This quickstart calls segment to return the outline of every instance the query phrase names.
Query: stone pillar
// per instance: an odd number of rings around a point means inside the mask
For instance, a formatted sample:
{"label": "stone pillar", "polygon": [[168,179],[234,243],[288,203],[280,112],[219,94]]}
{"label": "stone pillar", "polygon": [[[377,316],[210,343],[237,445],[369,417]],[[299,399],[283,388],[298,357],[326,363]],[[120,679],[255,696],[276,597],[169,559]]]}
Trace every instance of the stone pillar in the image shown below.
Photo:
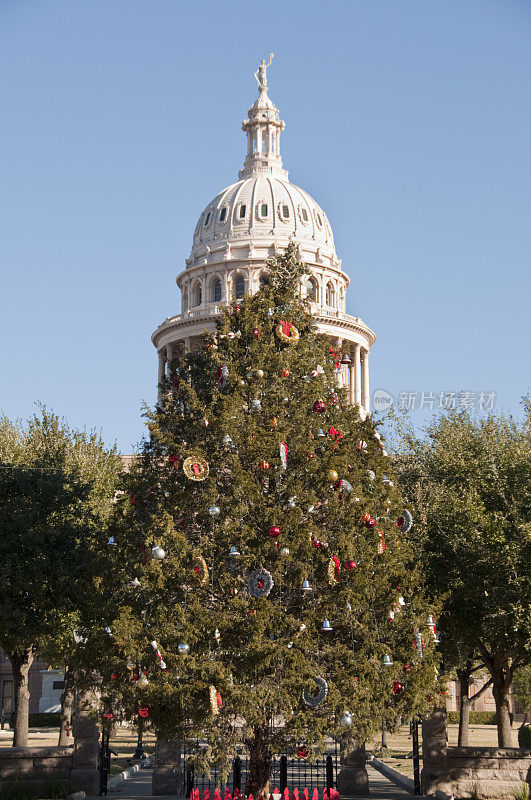
{"label": "stone pillar", "polygon": [[159,401],[161,396],[160,383],[164,380],[166,371],[166,351],[164,348],[158,351],[158,380],[157,384],[158,388],[158,395]]}
{"label": "stone pillar", "polygon": [[422,720],[422,739],[423,767],[421,773],[421,790],[424,795],[431,784],[445,768],[447,764],[447,717],[445,708],[435,708],[431,714]]}
{"label": "stone pillar", "polygon": [[361,373],[360,350],[360,345],[355,343],[354,348],[354,353],[353,357],[354,361],[354,404],[360,406],[361,406]]}
{"label": "stone pillar", "polygon": [[179,743],[174,741],[163,741],[157,738],[155,749],[155,762],[152,777],[152,795],[183,795],[183,770],[181,764],[181,748]]}
{"label": "stone pillar", "polygon": [[187,354],[191,352],[191,337],[186,337],[184,340],[184,353]]}
{"label": "stone pillar", "polygon": [[89,717],[88,698],[78,698],[79,707],[73,718],[74,753],[72,770],[70,774],[70,793],[82,791],[88,796],[99,795],[100,785],[100,776],[98,767],[99,745],[99,730],[94,721]]}
{"label": "stone pillar", "polygon": [[350,404],[353,405],[355,404],[355,367],[353,362],[349,368],[350,376]]}
{"label": "stone pillar", "polygon": [[364,350],[364,353],[362,365],[363,370],[362,385],[362,404],[366,412],[370,412],[370,402],[369,379],[369,350]]}
{"label": "stone pillar", "polygon": [[341,760],[342,764],[341,769],[337,778],[337,789],[341,796],[364,796],[369,795],[369,786],[368,775],[366,767],[366,757],[365,744],[357,745],[356,743],[353,748],[347,755],[343,755]]}

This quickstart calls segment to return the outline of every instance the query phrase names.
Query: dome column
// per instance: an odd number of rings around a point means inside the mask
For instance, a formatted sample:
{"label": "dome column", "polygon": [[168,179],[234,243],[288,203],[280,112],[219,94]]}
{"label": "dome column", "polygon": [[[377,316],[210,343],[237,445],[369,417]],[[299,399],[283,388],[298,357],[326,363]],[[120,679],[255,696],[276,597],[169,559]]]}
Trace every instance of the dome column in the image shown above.
{"label": "dome column", "polygon": [[351,369],[351,395],[353,404],[356,405],[361,406],[361,375],[360,346],[358,343],[354,344],[353,359],[353,363]]}
{"label": "dome column", "polygon": [[367,414],[370,410],[370,402],[369,379],[369,350],[364,350],[362,364],[362,404]]}
{"label": "dome column", "polygon": [[166,367],[167,349],[163,348],[158,351],[158,397],[159,403],[162,395],[161,384],[164,379],[166,375]]}

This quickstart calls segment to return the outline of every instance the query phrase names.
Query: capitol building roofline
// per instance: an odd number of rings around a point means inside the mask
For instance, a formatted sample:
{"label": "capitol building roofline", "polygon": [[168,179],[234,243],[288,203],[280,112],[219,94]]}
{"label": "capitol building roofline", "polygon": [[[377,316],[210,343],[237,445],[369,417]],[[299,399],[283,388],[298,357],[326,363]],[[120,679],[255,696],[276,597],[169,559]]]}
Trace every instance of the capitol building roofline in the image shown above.
{"label": "capitol building roofline", "polygon": [[359,318],[346,314],[346,292],[350,282],[336,253],[331,225],[323,209],[305,190],[291,183],[282,163],[280,141],[285,125],[268,93],[267,71],[272,59],[271,55],[268,63],[262,61],[255,75],[258,85],[258,95],[242,125],[247,141],[245,160],[237,181],[216,194],[201,212],[194,231],[192,247],[184,269],[176,278],[181,294],[181,312],[165,319],[152,335],[152,340],[159,353],[159,383],[165,373],[167,362],[200,345],[205,329],[213,332],[222,306],[258,290],[268,274],[267,259],[283,253],[290,241],[296,242],[299,259],[308,266],[308,274],[301,284],[301,293],[308,298],[318,329],[329,337],[333,345],[349,355],[351,363],[343,366],[340,383],[349,387],[351,402],[359,405],[362,415],[369,411],[369,351],[375,340],[374,333]]}

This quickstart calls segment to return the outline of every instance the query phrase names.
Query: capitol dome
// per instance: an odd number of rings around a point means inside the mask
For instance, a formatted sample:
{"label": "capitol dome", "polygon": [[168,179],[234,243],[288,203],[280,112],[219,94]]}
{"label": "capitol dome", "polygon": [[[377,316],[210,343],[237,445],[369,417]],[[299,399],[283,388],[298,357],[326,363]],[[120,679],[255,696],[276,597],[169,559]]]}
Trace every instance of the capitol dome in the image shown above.
{"label": "capitol dome", "polygon": [[213,332],[222,306],[257,291],[269,272],[267,260],[283,252],[291,240],[296,243],[298,258],[307,266],[307,275],[301,283],[301,294],[306,297],[319,330],[330,338],[332,345],[347,355],[339,380],[340,384],[350,388],[350,401],[358,405],[363,416],[369,409],[369,351],[375,340],[374,334],[360,318],[346,314],[346,290],[350,282],[336,254],[331,225],[324,211],[307,192],[289,181],[280,155],[280,136],[285,126],[276,107],[268,95],[267,64],[263,60],[255,76],[259,87],[259,94],[242,126],[247,138],[247,154],[237,181],[218,193],[200,214],[194,233],[191,252],[176,280],[181,292],[181,312],[165,319],[153,334],[152,340],[159,354],[159,384],[164,375],[168,361],[178,361],[182,354],[200,345],[205,330]]}

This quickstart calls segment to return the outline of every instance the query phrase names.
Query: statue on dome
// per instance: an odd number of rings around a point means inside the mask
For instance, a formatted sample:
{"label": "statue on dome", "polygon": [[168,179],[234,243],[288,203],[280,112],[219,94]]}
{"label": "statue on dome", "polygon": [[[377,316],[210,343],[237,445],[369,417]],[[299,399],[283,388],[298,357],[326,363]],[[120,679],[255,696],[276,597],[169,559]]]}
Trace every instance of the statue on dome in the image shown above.
{"label": "statue on dome", "polygon": [[267,90],[267,68],[271,65],[274,55],[272,52],[269,57],[269,63],[266,63],[264,59],[262,59],[257,71],[254,74],[255,78],[257,81],[260,91]]}

